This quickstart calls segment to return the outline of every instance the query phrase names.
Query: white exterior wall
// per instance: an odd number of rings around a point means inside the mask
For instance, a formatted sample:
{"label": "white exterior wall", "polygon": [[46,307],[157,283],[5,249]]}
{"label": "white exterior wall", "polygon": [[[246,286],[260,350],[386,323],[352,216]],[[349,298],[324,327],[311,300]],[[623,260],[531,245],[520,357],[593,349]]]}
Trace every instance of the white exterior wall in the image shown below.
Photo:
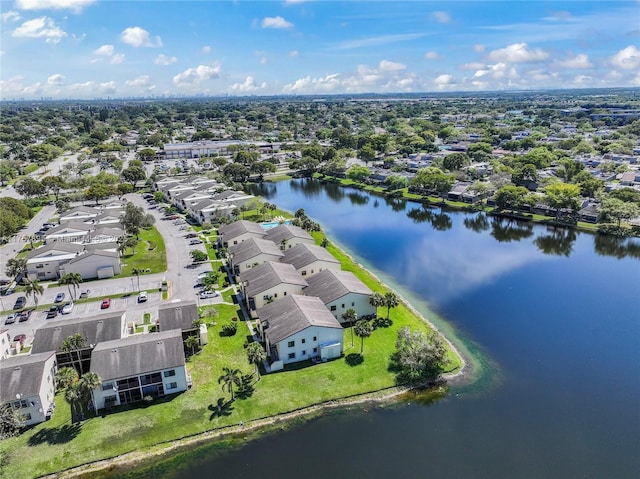
{"label": "white exterior wall", "polygon": [[265,262],[270,261],[278,261],[280,257],[276,257],[272,255],[264,254],[260,254],[240,264],[233,261],[232,262],[234,269],[237,265],[240,274],[250,269],[255,265],[259,265]]}
{"label": "white exterior wall", "polygon": [[[271,288],[270,288],[258,294],[254,298],[255,308],[252,313],[258,308],[261,308],[269,302],[265,297],[271,296],[274,301],[285,297],[292,294],[303,295],[303,290],[301,285],[295,285],[287,283],[281,283]],[[247,298],[247,304],[249,299]],[[248,303],[247,306],[249,308]]]}
{"label": "white exterior wall", "polygon": [[11,352],[11,337],[9,331],[5,331],[0,334],[0,359],[5,359],[9,357]]}
{"label": "white exterior wall", "polygon": [[[299,244],[302,244],[315,245],[315,240],[311,238],[312,239],[308,239],[295,237],[294,238],[288,239],[286,240],[286,244],[284,249],[290,249],[295,246]],[[282,249],[283,249],[281,243],[277,245]]]}
{"label": "white exterior wall", "polygon": [[96,217],[99,213],[79,213],[66,216],[61,216],[59,219],[59,224],[65,224],[69,222],[84,222],[91,219]]}
{"label": "white exterior wall", "polygon": [[[54,402],[55,390],[56,358],[56,354],[52,354],[50,358],[44,363],[44,370],[41,384],[37,395],[19,398],[20,401],[26,400],[27,406],[17,409],[20,414],[25,415],[31,415],[30,419],[25,420],[25,426],[37,424],[46,421],[46,413],[50,406]],[[16,402],[19,400],[16,397]]]}
{"label": "white exterior wall", "polygon": [[64,267],[64,274],[73,273],[79,273],[83,279],[92,279],[98,277],[98,269],[105,267],[112,267],[115,275],[119,274],[121,270],[119,258],[115,257],[114,258],[102,256],[94,256],[94,257],[78,261],[72,264],[66,264]]}
{"label": "white exterior wall", "polygon": [[231,240],[227,242],[227,247],[229,247],[240,243],[252,238],[260,238],[262,237],[256,235],[256,234],[249,232],[247,232],[240,235],[229,239]]}
{"label": "white exterior wall", "polygon": [[[160,371],[162,375],[163,384],[165,395],[172,394],[188,390],[186,366],[177,366],[179,367],[165,369]],[[118,391],[113,389],[119,380],[128,379],[126,377],[105,381],[93,391],[93,399],[97,410],[105,408],[105,399],[111,396],[115,396],[116,400],[115,405],[120,405]],[[175,370],[175,376],[165,377],[165,371]],[[159,371],[150,371],[139,374],[138,376],[154,373]],[[175,383],[176,387],[169,389],[170,383]]]}
{"label": "white exterior wall", "polygon": [[[343,350],[343,336],[344,330],[341,328],[331,328],[315,326],[311,326],[281,341],[276,345],[280,360],[283,364],[287,364],[306,360],[320,355],[320,344],[330,342],[339,342],[341,353]],[[293,348],[288,345],[290,341],[294,342]],[[295,354],[295,358],[288,358],[291,353]]]}
{"label": "white exterior wall", "polygon": [[[358,318],[367,315],[376,314],[376,308],[369,304],[369,295],[350,293],[344,296],[326,304],[327,307],[331,313],[338,321],[343,322],[342,315],[347,310],[351,308],[356,311]],[[335,310],[331,309],[335,306]]]}
{"label": "white exterior wall", "polygon": [[319,260],[304,266],[296,270],[304,277],[309,277],[314,275],[326,269],[329,269],[335,271],[340,271],[341,267],[339,263],[335,263],[321,260]]}

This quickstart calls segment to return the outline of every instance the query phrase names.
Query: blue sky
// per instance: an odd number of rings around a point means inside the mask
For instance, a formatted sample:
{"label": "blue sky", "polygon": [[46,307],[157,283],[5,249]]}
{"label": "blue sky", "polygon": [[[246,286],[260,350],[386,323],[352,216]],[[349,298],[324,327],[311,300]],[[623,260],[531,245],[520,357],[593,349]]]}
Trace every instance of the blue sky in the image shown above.
{"label": "blue sky", "polygon": [[324,1],[318,0],[242,1],[1,0],[0,88],[2,99],[81,98],[178,95],[256,95],[507,90],[555,88],[640,86],[640,1],[479,1]]}

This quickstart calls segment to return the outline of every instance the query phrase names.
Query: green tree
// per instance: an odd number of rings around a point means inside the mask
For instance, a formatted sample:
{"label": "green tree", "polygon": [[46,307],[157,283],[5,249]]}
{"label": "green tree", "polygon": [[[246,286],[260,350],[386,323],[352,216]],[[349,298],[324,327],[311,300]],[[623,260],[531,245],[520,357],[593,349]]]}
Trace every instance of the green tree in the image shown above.
{"label": "green tree", "polygon": [[443,166],[446,170],[453,171],[460,170],[464,166],[470,163],[468,155],[464,153],[452,153],[445,156],[443,160]]}
{"label": "green tree", "polygon": [[353,335],[354,333],[353,329],[354,323],[357,319],[357,313],[354,308],[349,308],[342,314],[342,318],[344,321],[348,321],[350,326],[351,332],[351,345],[353,348],[354,344],[354,339]]}
{"label": "green tree", "polygon": [[134,186],[128,183],[120,183],[116,185],[116,189],[119,196],[120,197],[124,196],[126,194],[132,193],[134,190]]}
{"label": "green tree", "polygon": [[80,377],[79,382],[79,389],[80,387],[82,405],[87,409],[89,401],[93,402],[95,412],[95,403],[93,393],[96,388],[102,384],[102,380],[98,374],[93,372],[87,372]]}
{"label": "green tree", "polygon": [[120,221],[128,235],[134,235],[138,238],[140,228],[144,221],[145,217],[144,209],[135,205],[131,202],[127,202],[124,212],[120,219]]}
{"label": "green tree", "polygon": [[396,349],[392,357],[392,367],[398,372],[398,381],[402,384],[419,385],[430,379],[439,375],[440,371],[446,362],[446,349],[439,335],[431,329],[425,334],[420,331],[413,331],[408,327],[403,327],[399,330],[395,345]]}
{"label": "green tree", "polygon": [[59,195],[60,191],[68,186],[64,180],[61,176],[47,176],[41,180],[42,186],[49,192],[53,193],[57,202],[58,198],[59,200]]}
{"label": "green tree", "polygon": [[370,295],[369,300],[369,304],[375,307],[376,309],[376,316],[377,314],[377,308],[385,305],[385,298],[383,294],[376,292],[375,292]]}
{"label": "green tree", "polygon": [[545,189],[545,195],[543,201],[549,206],[555,210],[555,217],[557,221],[562,209],[569,210],[570,214],[578,210],[579,204],[580,190],[579,185],[562,183],[549,184]]}
{"label": "green tree", "polygon": [[229,163],[224,167],[223,171],[224,175],[230,177],[233,181],[237,182],[242,183],[246,182],[248,178],[250,173],[249,169],[245,166],[241,164],[237,163]]}
{"label": "green tree", "polygon": [[223,391],[227,390],[230,394],[232,403],[234,400],[234,385],[240,387],[242,383],[241,382],[241,371],[238,369],[234,369],[227,367],[223,367],[223,373],[218,379],[218,383],[222,385],[222,389]]}
{"label": "green tree", "polygon": [[364,339],[370,337],[373,331],[372,326],[369,321],[365,320],[358,320],[353,328],[355,335],[361,338],[361,345],[360,354],[364,353],[363,352]]}
{"label": "green tree", "polygon": [[208,260],[208,256],[207,253],[200,250],[191,250],[190,253],[189,253],[194,263],[198,263],[203,262]]}
{"label": "green tree", "polygon": [[367,163],[375,159],[376,155],[376,153],[374,149],[368,143],[361,148],[360,149],[358,155],[360,159]]}
{"label": "green tree", "polygon": [[512,210],[517,210],[521,208],[527,203],[527,199],[529,192],[526,188],[521,186],[505,185],[497,190],[495,197],[496,206],[501,210],[509,209]]}
{"label": "green tree", "polygon": [[398,175],[391,175],[386,178],[385,183],[390,190],[399,190],[407,187],[408,183],[408,179],[406,177]]}
{"label": "green tree", "polygon": [[347,178],[355,182],[360,183],[364,182],[370,175],[370,171],[368,167],[359,165],[354,165],[348,169],[346,173]]}
{"label": "green tree", "polygon": [[59,369],[55,376],[56,380],[56,389],[65,389],[78,381],[79,377],[78,373],[75,368],[69,367],[64,367]]}
{"label": "green tree", "polygon": [[25,423],[23,416],[19,412],[11,406],[10,401],[0,405],[0,440],[6,439],[17,435]]}
{"label": "green tree", "polygon": [[75,334],[68,337],[62,342],[60,346],[60,350],[68,354],[73,362],[73,353],[75,352],[77,364],[77,370],[81,376],[83,373],[83,368],[81,354],[81,350],[87,347],[88,341],[86,337],[79,333],[75,333]]}
{"label": "green tree", "polygon": [[143,148],[136,153],[136,156],[142,160],[143,161],[150,161],[154,159],[156,157],[157,153],[154,149],[150,148]]}
{"label": "green tree", "polygon": [[135,185],[138,181],[142,181],[146,179],[146,173],[141,167],[137,166],[130,166],[123,170],[121,174],[122,179],[130,183],[133,188]]}
{"label": "green tree", "polygon": [[[75,294],[80,283],[84,282],[82,276],[80,273],[67,273],[57,281],[59,285],[67,285],[68,287],[69,293],[74,302],[77,299]],[[71,286],[73,286],[73,295],[72,293]]]}
{"label": "green tree", "polygon": [[100,183],[93,183],[89,188],[84,191],[84,197],[88,200],[95,200],[98,205],[100,200],[107,198],[112,195],[113,190],[111,186],[106,184]]}
{"label": "green tree", "polygon": [[5,272],[8,277],[16,278],[20,275],[26,275],[27,267],[27,258],[12,258],[7,261],[6,266]]}
{"label": "green tree", "polygon": [[513,172],[511,180],[517,186],[525,186],[532,183],[537,183],[539,180],[538,172],[534,164],[526,164]]}
{"label": "green tree", "polygon": [[640,206],[637,205],[631,202],[625,202],[619,199],[611,197],[605,197],[602,201],[600,212],[603,217],[608,220],[613,220],[617,222],[617,226],[620,227],[623,220],[628,220],[640,216]]}
{"label": "green tree", "polygon": [[184,344],[186,348],[187,348],[191,351],[191,355],[195,355],[195,351],[200,345],[200,343],[199,338],[193,335],[189,335],[184,341]]}
{"label": "green tree", "polygon": [[45,188],[42,183],[30,177],[28,177],[19,181],[14,187],[17,192],[22,195],[28,198],[35,196],[41,196],[45,194]]}
{"label": "green tree", "polygon": [[387,308],[387,315],[386,319],[389,320],[390,313],[390,309],[397,307],[400,303],[399,296],[398,298],[397,294],[391,291],[389,291],[384,294],[384,304]]}
{"label": "green tree", "polygon": [[580,188],[580,192],[581,196],[586,197],[596,197],[597,193],[604,188],[604,181],[597,179],[593,175],[586,171],[581,171],[574,176],[573,180]]}
{"label": "green tree", "polygon": [[26,297],[33,295],[35,305],[36,309],[38,305],[38,296],[41,296],[44,292],[44,287],[39,284],[38,280],[30,280],[25,286],[25,293]]}
{"label": "green tree", "polygon": [[267,358],[266,352],[261,344],[257,342],[253,342],[248,345],[246,350],[247,354],[247,358],[249,363],[255,366],[256,372],[259,379],[260,377],[259,365]]}

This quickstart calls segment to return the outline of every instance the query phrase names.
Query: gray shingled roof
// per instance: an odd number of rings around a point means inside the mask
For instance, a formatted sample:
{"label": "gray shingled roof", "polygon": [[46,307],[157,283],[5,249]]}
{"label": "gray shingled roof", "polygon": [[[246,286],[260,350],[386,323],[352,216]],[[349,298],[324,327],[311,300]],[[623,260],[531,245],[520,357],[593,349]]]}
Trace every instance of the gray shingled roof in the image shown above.
{"label": "gray shingled roof", "polygon": [[222,237],[222,241],[226,242],[245,233],[251,233],[259,237],[266,235],[266,232],[259,224],[244,220],[240,220],[229,224],[221,226],[218,230],[218,235]]}
{"label": "gray shingled roof", "polygon": [[77,222],[71,221],[72,222],[67,222],[55,227],[48,230],[44,235],[47,236],[58,233],[66,229],[76,229],[81,231],[88,232],[93,229],[93,225],[81,222]]}
{"label": "gray shingled roof", "polygon": [[74,263],[86,260],[88,258],[99,256],[106,257],[117,258],[119,257],[119,253],[115,251],[110,251],[98,249],[91,251],[77,257],[69,261],[69,264],[74,264]]}
{"label": "gray shingled roof", "polygon": [[241,264],[261,254],[265,254],[273,256],[273,259],[277,261],[283,254],[279,247],[271,241],[258,238],[249,238],[249,239],[238,244],[230,246],[229,250],[234,264]]}
{"label": "gray shingled roof", "polygon": [[26,257],[27,259],[31,259],[35,257],[39,257],[44,254],[52,250],[65,252],[62,254],[75,253],[80,252],[84,250],[84,246],[80,244],[72,243],[59,242],[55,242],[48,245],[42,246],[28,253]]}
{"label": "gray shingled roof", "polygon": [[100,210],[101,209],[89,206],[81,205],[83,206],[78,206],[71,209],[67,211],[60,215],[63,219],[72,215],[75,213],[84,213],[82,214],[91,213],[99,214]]}
{"label": "gray shingled roof", "polygon": [[272,262],[269,261],[248,270],[242,274],[240,280],[246,283],[246,292],[249,297],[256,295],[279,284],[285,283],[304,287],[308,284],[292,265],[284,263]]}
{"label": "gray shingled roof", "polygon": [[371,295],[372,291],[360,280],[352,272],[342,271],[334,271],[328,269],[306,279],[309,285],[303,292],[309,296],[315,296],[320,298],[324,304],[328,303],[344,296],[349,293],[353,293]]}
{"label": "gray shingled roof", "polygon": [[32,353],[39,353],[47,351],[60,351],[60,346],[63,341],[70,336],[79,333],[86,337],[88,345],[121,338],[121,318],[125,311],[120,311],[93,316],[85,318],[80,318],[50,321],[36,330],[35,336],[32,347]]}
{"label": "gray shingled roof", "polygon": [[315,297],[298,295],[291,295],[257,309],[257,315],[265,330],[265,334],[269,340],[270,344],[275,344],[311,326],[315,326],[331,328],[343,328],[333,316],[319,298]]}
{"label": "gray shingled roof", "polygon": [[91,356],[91,371],[99,375],[103,382],[119,378],[128,377],[175,367],[184,366],[185,362],[184,348],[181,331],[176,329],[168,331],[137,335],[118,340],[101,342],[94,349]]}
{"label": "gray shingled roof", "polygon": [[44,368],[45,362],[56,352],[52,351],[37,354],[21,355],[4,359],[0,363],[0,404],[7,401],[16,400],[16,395],[20,394],[23,397],[35,396],[39,394],[40,389],[43,376],[45,372]]}
{"label": "gray shingled roof", "polygon": [[196,301],[177,301],[171,303],[160,305],[158,312],[158,316],[159,326],[161,331],[167,331],[175,329],[185,330],[189,330],[193,329],[193,321],[198,319],[198,313]]}
{"label": "gray shingled roof", "polygon": [[303,229],[297,226],[285,224],[281,224],[268,230],[265,239],[272,240],[275,244],[279,245],[283,239],[286,240],[290,240],[294,238],[298,238],[307,240],[314,241],[312,237]]}
{"label": "gray shingled roof", "polygon": [[279,261],[293,265],[295,269],[299,269],[316,261],[322,261],[334,263],[339,266],[340,262],[324,248],[319,246],[301,243],[283,252],[284,256]]}

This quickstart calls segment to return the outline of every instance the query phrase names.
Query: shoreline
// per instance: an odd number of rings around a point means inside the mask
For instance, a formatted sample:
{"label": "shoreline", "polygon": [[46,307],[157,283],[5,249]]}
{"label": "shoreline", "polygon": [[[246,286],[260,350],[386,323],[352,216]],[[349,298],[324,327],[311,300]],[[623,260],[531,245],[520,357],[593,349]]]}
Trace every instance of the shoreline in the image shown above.
{"label": "shoreline", "polygon": [[[348,397],[332,400],[308,406],[297,410],[211,430],[153,445],[141,450],[137,450],[63,470],[41,477],[46,479],[61,478],[76,478],[89,477],[94,473],[115,469],[125,469],[138,466],[154,458],[168,454],[177,454],[187,448],[235,437],[243,433],[256,432],[274,425],[322,413],[333,409],[346,408],[368,403],[375,405],[382,405],[393,402],[403,395],[415,390],[414,388],[392,386],[392,387]],[[402,303],[421,321],[437,332],[454,354],[460,358],[461,365],[457,371],[441,374],[448,385],[457,386],[463,385],[473,380],[470,374],[473,363],[442,331],[411,304],[411,303],[394,288]],[[378,276],[348,253],[343,247],[334,241],[333,245],[355,265],[383,286],[392,289]]]}

